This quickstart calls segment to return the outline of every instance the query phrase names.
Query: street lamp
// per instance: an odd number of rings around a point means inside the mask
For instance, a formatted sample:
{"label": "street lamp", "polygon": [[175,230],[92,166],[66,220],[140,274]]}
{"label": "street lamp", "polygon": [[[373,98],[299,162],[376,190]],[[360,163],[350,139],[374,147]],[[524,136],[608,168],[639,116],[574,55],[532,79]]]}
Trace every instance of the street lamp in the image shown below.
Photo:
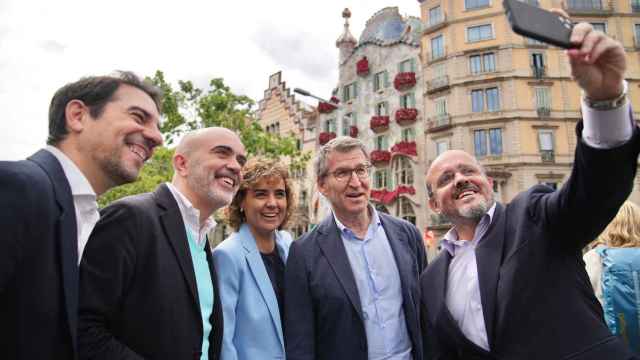
{"label": "street lamp", "polygon": [[322,102],[328,103],[330,102],[322,98],[312,94],[308,91],[300,88],[294,88],[294,92],[307,97],[311,97]]}

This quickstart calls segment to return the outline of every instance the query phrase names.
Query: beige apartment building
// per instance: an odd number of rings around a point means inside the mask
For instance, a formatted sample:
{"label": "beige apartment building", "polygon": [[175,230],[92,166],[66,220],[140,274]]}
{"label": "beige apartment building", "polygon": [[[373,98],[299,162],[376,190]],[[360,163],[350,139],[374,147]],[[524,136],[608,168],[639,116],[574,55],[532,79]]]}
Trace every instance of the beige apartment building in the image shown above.
{"label": "beige apartment building", "polygon": [[[499,201],[508,202],[518,193],[535,184],[545,183],[553,187],[560,187],[569,177],[576,142],[575,125],[581,118],[579,87],[571,80],[569,64],[562,49],[524,38],[512,32],[504,13],[502,2],[497,0],[425,0],[420,2],[422,20],[425,25],[421,40],[421,56],[423,65],[425,130],[425,156],[428,164],[440,153],[448,149],[462,149],[476,156],[494,179],[494,191]],[[637,111],[640,106],[640,61],[638,49],[640,42],[640,0],[571,0],[563,2],[555,0],[530,0],[526,2],[545,8],[562,8],[576,21],[586,21],[621,42],[628,53],[628,70],[629,96]],[[430,218],[432,228],[442,231],[441,220],[432,214]],[[636,178],[636,184],[631,200],[640,204],[639,182]],[[635,112],[636,120],[640,114]]]}

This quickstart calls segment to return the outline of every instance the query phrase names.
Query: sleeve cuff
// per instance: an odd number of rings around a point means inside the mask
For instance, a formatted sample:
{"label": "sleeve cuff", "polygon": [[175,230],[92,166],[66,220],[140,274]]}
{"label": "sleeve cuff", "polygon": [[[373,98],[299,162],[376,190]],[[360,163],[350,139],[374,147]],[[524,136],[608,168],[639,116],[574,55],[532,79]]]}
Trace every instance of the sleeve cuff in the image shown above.
{"label": "sleeve cuff", "polygon": [[621,145],[631,139],[633,131],[633,122],[630,103],[628,97],[624,104],[616,109],[602,111],[593,109],[587,105],[582,98],[581,104],[584,126],[582,132],[582,139],[588,145],[595,148],[604,149],[610,149]]}

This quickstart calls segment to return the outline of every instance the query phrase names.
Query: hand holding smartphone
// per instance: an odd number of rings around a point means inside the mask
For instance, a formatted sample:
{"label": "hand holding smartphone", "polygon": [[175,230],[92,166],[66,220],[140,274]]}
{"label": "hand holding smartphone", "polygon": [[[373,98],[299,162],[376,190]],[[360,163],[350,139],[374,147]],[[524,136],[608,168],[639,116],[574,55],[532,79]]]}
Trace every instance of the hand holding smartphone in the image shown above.
{"label": "hand holding smartphone", "polygon": [[573,48],[578,46],[570,42],[573,25],[569,19],[565,17],[537,7],[525,3],[518,0],[503,0],[506,15],[514,32],[523,36],[564,48]]}

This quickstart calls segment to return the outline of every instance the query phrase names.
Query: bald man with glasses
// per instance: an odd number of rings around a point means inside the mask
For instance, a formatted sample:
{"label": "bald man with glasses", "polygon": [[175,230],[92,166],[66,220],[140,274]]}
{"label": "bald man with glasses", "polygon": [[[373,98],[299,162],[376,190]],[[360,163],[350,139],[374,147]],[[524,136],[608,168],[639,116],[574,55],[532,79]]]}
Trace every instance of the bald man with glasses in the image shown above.
{"label": "bald man with glasses", "polygon": [[418,279],[427,262],[421,234],[412,223],[377,212],[369,203],[370,193],[370,163],[367,150],[360,140],[347,137],[340,137],[330,141],[319,150],[315,163],[318,190],[331,202],[332,213],[310,232],[304,235],[291,246],[285,272],[285,324],[286,354],[288,360],[318,359],[337,359],[370,360],[377,359],[422,360],[422,346],[419,325],[419,312]]}

